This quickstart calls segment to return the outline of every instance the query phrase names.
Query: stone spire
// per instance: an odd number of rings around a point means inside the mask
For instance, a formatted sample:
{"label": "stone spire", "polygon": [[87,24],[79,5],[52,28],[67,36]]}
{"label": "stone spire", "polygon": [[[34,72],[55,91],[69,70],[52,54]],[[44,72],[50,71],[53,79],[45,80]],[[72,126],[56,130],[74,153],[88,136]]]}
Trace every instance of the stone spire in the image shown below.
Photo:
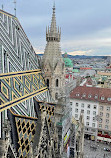
{"label": "stone spire", "polygon": [[64,64],[60,47],[60,40],[61,32],[59,28],[59,27],[56,26],[56,19],[55,10],[55,6],[54,4],[53,9],[52,18],[50,27],[46,28],[46,40],[47,42],[44,53],[42,60],[42,69],[44,76],[45,79],[48,87],[49,87],[50,91],[51,95],[52,93],[52,98],[57,100],[58,96],[64,91],[63,88],[65,84],[64,72],[65,74]]}
{"label": "stone spire", "polygon": [[59,26],[57,30],[56,21],[55,8],[55,4],[52,9],[53,9],[52,18],[50,28],[48,25],[48,29],[46,26],[46,40],[47,42],[45,50],[42,61],[42,68],[43,70],[46,66],[47,65],[49,64],[50,66],[51,71],[54,72],[55,69],[57,65],[57,63],[63,63],[62,54],[60,48],[60,41],[61,31],[58,31],[62,29],[59,29]]}
{"label": "stone spire", "polygon": [[55,33],[57,33],[56,21],[55,10],[55,6],[54,4],[53,9],[52,19],[51,23],[50,32]]}
{"label": "stone spire", "polygon": [[51,21],[50,30],[48,26],[48,31],[46,27],[46,40],[49,41],[56,41],[60,42],[61,31],[60,33],[59,28],[59,26],[57,31],[56,21],[55,10],[55,9],[55,3],[52,9],[53,9],[52,20]]}

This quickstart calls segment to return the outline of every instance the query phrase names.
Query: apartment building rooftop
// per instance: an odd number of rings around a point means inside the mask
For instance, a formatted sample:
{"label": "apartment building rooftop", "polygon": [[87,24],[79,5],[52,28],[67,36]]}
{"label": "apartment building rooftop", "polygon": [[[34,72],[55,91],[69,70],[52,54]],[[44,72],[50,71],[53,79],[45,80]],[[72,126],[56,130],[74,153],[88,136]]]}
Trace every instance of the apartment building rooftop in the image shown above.
{"label": "apartment building rooftop", "polygon": [[111,89],[106,88],[90,87],[83,86],[79,86],[75,88],[74,88],[72,92],[70,94],[70,98],[75,99],[86,100],[98,102],[111,104]]}

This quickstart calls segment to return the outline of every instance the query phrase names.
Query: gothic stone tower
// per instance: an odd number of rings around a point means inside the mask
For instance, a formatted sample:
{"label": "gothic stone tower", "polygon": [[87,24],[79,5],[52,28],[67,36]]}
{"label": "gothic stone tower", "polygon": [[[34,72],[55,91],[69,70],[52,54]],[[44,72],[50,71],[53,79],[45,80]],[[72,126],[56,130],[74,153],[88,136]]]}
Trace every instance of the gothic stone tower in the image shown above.
{"label": "gothic stone tower", "polygon": [[64,78],[65,70],[64,64],[60,48],[61,29],[60,31],[59,26],[57,30],[56,21],[55,10],[55,6],[53,6],[53,11],[51,25],[48,29],[46,27],[46,40],[47,42],[45,50],[42,61],[42,68],[47,85],[48,86],[53,99],[56,101],[58,100],[58,97],[63,97],[64,95],[65,77]]}

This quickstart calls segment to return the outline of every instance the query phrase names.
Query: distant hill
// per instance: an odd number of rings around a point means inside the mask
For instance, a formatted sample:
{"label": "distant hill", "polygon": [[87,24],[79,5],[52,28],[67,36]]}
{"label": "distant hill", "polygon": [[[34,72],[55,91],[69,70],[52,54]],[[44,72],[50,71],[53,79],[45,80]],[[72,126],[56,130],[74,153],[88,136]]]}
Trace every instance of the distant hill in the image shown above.
{"label": "distant hill", "polygon": [[97,58],[101,58],[106,59],[108,57],[106,56],[88,56],[82,55],[78,55],[72,56],[74,55],[68,55],[68,58],[77,59],[86,59]]}
{"label": "distant hill", "polygon": [[43,54],[36,54],[39,56],[43,56]]}
{"label": "distant hill", "polygon": [[[69,57],[67,58],[76,59],[85,59],[98,58],[107,59],[107,56],[92,56],[78,55],[74,55],[76,56],[70,55],[66,55]],[[36,55],[43,56],[43,54],[42,54],[38,54]]]}

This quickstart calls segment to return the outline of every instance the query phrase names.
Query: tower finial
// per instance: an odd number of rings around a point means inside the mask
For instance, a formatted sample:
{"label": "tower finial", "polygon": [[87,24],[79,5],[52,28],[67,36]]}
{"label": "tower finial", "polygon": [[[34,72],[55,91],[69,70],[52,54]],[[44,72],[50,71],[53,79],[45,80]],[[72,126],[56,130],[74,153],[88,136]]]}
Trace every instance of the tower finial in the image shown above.
{"label": "tower finial", "polygon": [[14,8],[15,12],[15,17],[16,15],[16,0],[13,1],[15,2],[13,2],[15,6]]}
{"label": "tower finial", "polygon": [[53,9],[53,13],[55,13],[55,0],[54,0]]}
{"label": "tower finial", "polygon": [[48,28],[48,30],[46,32],[46,39],[48,42],[51,41],[56,41],[60,42],[60,31],[59,26],[57,30],[56,21],[55,6],[55,2],[52,9],[53,9],[51,24],[49,29],[49,25]]}
{"label": "tower finial", "polygon": [[53,8],[55,8],[55,0],[54,1]]}

